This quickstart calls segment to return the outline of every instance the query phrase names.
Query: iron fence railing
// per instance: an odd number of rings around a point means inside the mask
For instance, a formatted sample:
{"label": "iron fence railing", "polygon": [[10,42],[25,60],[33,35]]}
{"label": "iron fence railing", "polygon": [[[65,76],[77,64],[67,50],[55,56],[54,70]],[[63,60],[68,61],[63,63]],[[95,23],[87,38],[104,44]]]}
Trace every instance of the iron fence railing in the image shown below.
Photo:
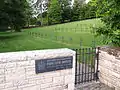
{"label": "iron fence railing", "polygon": [[75,68],[76,66],[75,71],[75,84],[78,84],[88,82],[95,80],[98,80],[98,68],[99,54],[99,48],[82,48],[80,49],[75,49],[76,53],[76,63]]}

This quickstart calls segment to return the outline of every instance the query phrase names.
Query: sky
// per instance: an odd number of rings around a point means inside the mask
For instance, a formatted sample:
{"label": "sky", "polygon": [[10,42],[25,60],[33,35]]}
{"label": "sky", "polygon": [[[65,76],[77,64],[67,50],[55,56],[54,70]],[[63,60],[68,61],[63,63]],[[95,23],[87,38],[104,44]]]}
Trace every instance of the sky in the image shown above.
{"label": "sky", "polygon": [[[87,3],[91,0],[86,0],[86,4]],[[72,0],[72,5],[74,1],[75,0]]]}
{"label": "sky", "polygon": [[[38,0],[26,0],[28,1],[32,1],[36,2]],[[91,0],[86,0],[86,4],[87,3]],[[71,1],[74,2],[74,0]]]}
{"label": "sky", "polygon": [[91,0],[86,0],[86,4],[87,3]]}

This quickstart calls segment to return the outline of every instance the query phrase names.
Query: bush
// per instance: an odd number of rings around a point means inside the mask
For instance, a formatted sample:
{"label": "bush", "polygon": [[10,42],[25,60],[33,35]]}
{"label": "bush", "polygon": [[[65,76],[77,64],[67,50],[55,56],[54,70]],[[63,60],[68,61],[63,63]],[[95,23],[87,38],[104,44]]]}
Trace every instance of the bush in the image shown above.
{"label": "bush", "polygon": [[116,46],[120,46],[120,4],[119,0],[113,0],[112,1],[106,0],[98,0],[94,2],[97,8],[97,14],[98,16],[102,16],[101,19],[102,22],[104,22],[105,26],[97,28],[96,31],[97,35],[101,35],[107,38],[104,38],[104,41],[107,43],[112,43],[112,45]]}

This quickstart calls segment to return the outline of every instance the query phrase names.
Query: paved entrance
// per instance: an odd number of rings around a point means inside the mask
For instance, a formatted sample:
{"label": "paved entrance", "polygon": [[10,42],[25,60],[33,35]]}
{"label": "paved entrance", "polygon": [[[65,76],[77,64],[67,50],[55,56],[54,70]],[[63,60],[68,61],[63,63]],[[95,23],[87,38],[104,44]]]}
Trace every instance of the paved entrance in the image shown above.
{"label": "paved entrance", "polygon": [[113,88],[111,88],[99,82],[100,81],[96,82],[95,81],[93,82],[82,84],[80,84],[76,85],[75,90],[116,90]]}

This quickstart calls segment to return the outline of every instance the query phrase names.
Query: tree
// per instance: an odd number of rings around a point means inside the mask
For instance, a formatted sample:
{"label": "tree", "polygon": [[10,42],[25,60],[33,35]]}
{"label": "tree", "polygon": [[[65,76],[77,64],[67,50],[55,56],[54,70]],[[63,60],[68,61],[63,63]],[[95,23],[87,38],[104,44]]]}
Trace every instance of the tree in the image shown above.
{"label": "tree", "polygon": [[81,10],[80,11],[81,7],[81,2],[80,4],[78,0],[75,0],[73,6],[72,10],[71,11],[71,17],[70,21],[75,21],[79,20],[80,16],[80,12]]}
{"label": "tree", "polygon": [[36,17],[41,17],[38,19],[42,19],[39,21],[41,22],[41,26],[42,26],[44,21],[42,20],[45,19],[41,16],[44,16],[41,14],[47,11],[48,11],[48,5],[50,1],[51,0],[33,0],[31,1],[30,2],[32,7],[34,12],[35,12],[34,15]]}
{"label": "tree", "polygon": [[4,5],[4,0],[0,0],[0,10]]}
{"label": "tree", "polygon": [[21,31],[21,28],[26,24],[27,18],[26,11],[28,7],[29,4],[28,3],[26,0],[4,0],[4,5],[0,10],[1,14],[0,15],[0,25],[3,25],[8,27],[9,26],[16,31]]}
{"label": "tree", "polygon": [[89,19],[96,18],[96,12],[97,10],[95,6],[92,6],[90,2],[88,3],[83,5],[83,10],[85,13],[85,17],[84,15],[85,19]]}
{"label": "tree", "polygon": [[28,28],[31,24],[35,23],[32,21],[35,21],[35,18],[32,16],[34,15],[33,8],[29,5],[31,4],[27,3],[28,5],[27,4],[25,13],[26,17],[26,23]]}
{"label": "tree", "polygon": [[105,42],[107,43],[111,43],[116,46],[120,46],[120,1],[118,0],[111,0],[113,1],[109,0],[93,0],[94,3],[93,3],[97,8],[97,15],[100,16],[101,16],[102,23],[103,21],[105,25],[103,27],[97,28],[96,34],[97,33],[98,35],[102,35],[106,37]]}
{"label": "tree", "polygon": [[94,12],[96,12],[96,8],[93,6],[89,4],[91,3],[85,3],[85,0],[75,0],[72,8],[72,12],[71,15],[72,13],[71,17],[71,21],[81,20],[95,18],[96,17],[96,13]]}
{"label": "tree", "polygon": [[59,0],[59,2],[61,9],[62,18],[62,22],[65,22],[70,21],[71,17],[71,9],[72,5],[71,7],[72,3],[71,5],[72,0]]}
{"label": "tree", "polygon": [[9,21],[9,16],[8,15],[3,8],[4,6],[5,8],[5,1],[1,0],[3,1],[0,1],[0,30],[2,30],[9,29],[7,27],[9,24],[8,19]]}
{"label": "tree", "polygon": [[61,23],[62,17],[62,13],[60,5],[58,1],[59,0],[53,0],[50,2],[50,6],[48,10],[49,24]]}
{"label": "tree", "polygon": [[88,6],[89,18],[92,19],[92,18],[96,18],[96,13],[97,9],[96,6],[92,6],[90,1],[88,4]]}

